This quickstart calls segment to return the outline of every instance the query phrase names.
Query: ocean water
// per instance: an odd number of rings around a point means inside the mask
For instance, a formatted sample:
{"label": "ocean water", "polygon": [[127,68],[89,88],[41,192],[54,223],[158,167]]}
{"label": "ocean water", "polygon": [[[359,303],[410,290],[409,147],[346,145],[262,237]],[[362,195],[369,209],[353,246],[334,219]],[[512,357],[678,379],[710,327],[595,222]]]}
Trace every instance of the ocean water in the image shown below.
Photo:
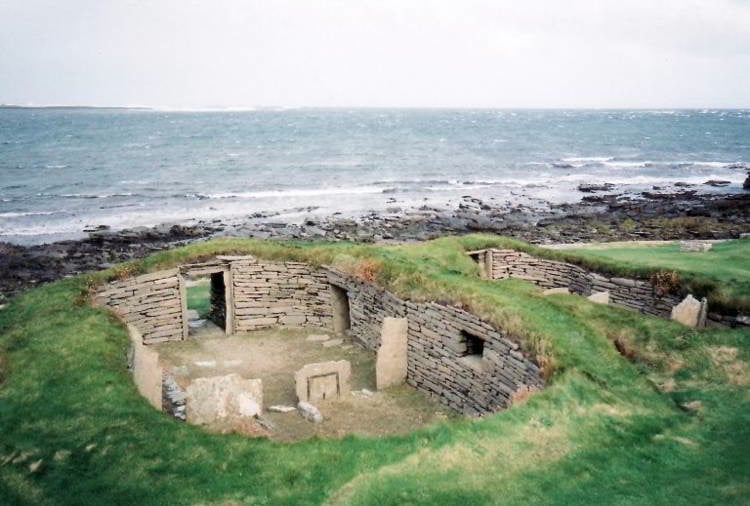
{"label": "ocean water", "polygon": [[617,184],[617,191],[639,191],[680,182],[700,184],[709,179],[728,179],[732,185],[717,191],[740,191],[746,171],[729,167],[731,163],[750,162],[750,110],[615,111],[298,109],[225,112],[181,112],[117,109],[1,109],[0,114],[0,240],[29,244],[81,237],[86,226],[107,225],[117,228],[199,219],[242,219],[259,212],[276,215],[273,220],[294,222],[314,213],[354,215],[395,206],[453,207],[466,194],[501,204],[575,201],[582,196],[575,188],[581,183],[611,182]]}

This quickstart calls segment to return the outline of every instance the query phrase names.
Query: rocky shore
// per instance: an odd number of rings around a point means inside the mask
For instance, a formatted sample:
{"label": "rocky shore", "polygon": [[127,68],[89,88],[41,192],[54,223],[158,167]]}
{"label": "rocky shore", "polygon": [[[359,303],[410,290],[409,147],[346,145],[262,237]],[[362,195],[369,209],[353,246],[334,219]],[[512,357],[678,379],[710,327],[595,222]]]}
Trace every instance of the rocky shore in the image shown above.
{"label": "rocky shore", "polygon": [[376,242],[425,240],[441,235],[474,232],[488,232],[506,235],[536,243],[558,243],[588,241],[698,239],[735,238],[750,232],[750,192],[735,194],[707,194],[679,187],[674,191],[653,190],[648,192],[612,194],[609,188],[587,188],[579,203],[554,205],[540,201],[538,205],[498,203],[465,195],[457,205],[446,209],[426,206],[414,209],[394,208],[353,218],[336,215],[322,218],[313,215],[299,223],[274,222],[273,216],[255,214],[242,221],[227,223],[218,220],[187,225],[180,224],[115,231],[96,229],[90,231],[88,239],[25,247],[0,241],[0,301],[29,287],[82,272],[101,269],[117,262],[144,256],[155,251],[215,236],[257,237],[267,239],[346,240]]}

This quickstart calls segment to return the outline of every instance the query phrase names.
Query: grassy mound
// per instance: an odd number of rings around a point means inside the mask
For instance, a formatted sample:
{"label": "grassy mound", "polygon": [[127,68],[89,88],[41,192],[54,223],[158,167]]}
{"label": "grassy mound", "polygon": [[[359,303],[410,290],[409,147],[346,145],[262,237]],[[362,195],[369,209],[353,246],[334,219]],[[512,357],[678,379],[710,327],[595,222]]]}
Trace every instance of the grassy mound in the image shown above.
{"label": "grassy mound", "polygon": [[[90,276],[73,278],[36,288],[13,299],[0,315],[0,504],[514,504],[541,503],[746,504],[750,498],[750,369],[750,330],[694,330],[675,323],[597,304],[573,295],[542,296],[539,290],[518,280],[482,281],[465,251],[506,241],[488,236],[469,236],[394,247],[335,244],[272,243],[247,240],[216,240],[161,253]],[[278,443],[235,435],[210,434],[157,413],[138,394],[125,369],[126,331],[108,312],[88,306],[85,295],[91,286],[113,277],[155,270],[218,253],[252,253],[262,257],[334,264],[385,285],[402,296],[460,304],[511,331],[553,371],[547,387],[509,410],[482,418],[435,425],[404,436],[373,438],[351,435],[341,439]]]}

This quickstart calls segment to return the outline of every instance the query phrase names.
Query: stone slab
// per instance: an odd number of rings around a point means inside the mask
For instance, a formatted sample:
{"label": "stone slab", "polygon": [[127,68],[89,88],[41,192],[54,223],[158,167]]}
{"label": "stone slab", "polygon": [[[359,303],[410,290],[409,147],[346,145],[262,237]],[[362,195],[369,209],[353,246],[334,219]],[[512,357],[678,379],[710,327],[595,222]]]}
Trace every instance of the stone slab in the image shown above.
{"label": "stone slab", "polygon": [[245,379],[237,374],[228,374],[230,375],[199,378],[195,379],[186,389],[187,397],[187,422],[195,424],[205,424],[225,419],[252,417],[260,414],[262,410],[263,398],[262,381],[258,379]]}
{"label": "stone slab", "polygon": [[679,322],[685,325],[696,327],[700,318],[702,307],[702,303],[689,294],[684,300],[677,305],[673,307],[671,314],[671,319]]}
{"label": "stone slab", "polygon": [[376,362],[376,386],[378,390],[402,384],[406,381],[407,371],[407,357],[408,323],[407,318],[399,318],[387,317],[382,320],[380,346],[377,351]]}
{"label": "stone slab", "polygon": [[597,303],[604,304],[610,304],[610,291],[602,291],[600,292],[596,292],[587,297],[590,301]]}
{"label": "stone slab", "polygon": [[349,395],[350,391],[351,365],[349,361],[342,360],[307,364],[295,373],[296,392],[299,401],[314,402],[320,400],[335,400]]}
{"label": "stone slab", "polygon": [[544,289],[543,295],[564,294],[569,294],[570,292],[571,291],[567,288],[564,287],[560,288],[553,288],[545,290]]}

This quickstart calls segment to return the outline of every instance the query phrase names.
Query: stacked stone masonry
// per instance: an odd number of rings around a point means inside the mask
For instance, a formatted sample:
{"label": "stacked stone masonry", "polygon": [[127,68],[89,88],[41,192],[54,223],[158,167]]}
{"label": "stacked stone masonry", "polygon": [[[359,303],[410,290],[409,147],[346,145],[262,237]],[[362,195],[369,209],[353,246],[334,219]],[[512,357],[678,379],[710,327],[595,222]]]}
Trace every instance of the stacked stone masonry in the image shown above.
{"label": "stacked stone masonry", "polygon": [[502,279],[513,278],[527,280],[545,289],[560,288],[568,288],[571,292],[588,297],[594,293],[608,291],[610,295],[610,303],[630,308],[645,314],[670,318],[672,307],[680,302],[681,298],[671,294],[660,295],[655,292],[650,282],[641,280],[612,277],[607,277],[572,264],[544,259],[511,249],[492,249],[472,253],[473,257],[483,265],[486,277],[490,279]]}
{"label": "stacked stone masonry", "polygon": [[[351,334],[369,350],[376,351],[379,345],[380,331],[384,317],[407,318],[408,325],[407,383],[427,393],[440,402],[459,412],[475,415],[496,411],[510,405],[515,391],[541,388],[544,383],[538,366],[522,352],[517,342],[478,317],[459,308],[430,302],[422,303],[406,301],[375,285],[329,270],[329,282],[347,290],[350,304]],[[467,356],[467,347],[462,335],[467,332],[484,342],[482,356]]]}
{"label": "stacked stone masonry", "polygon": [[182,339],[184,331],[184,314],[181,294],[184,290],[181,286],[183,282],[177,269],[171,269],[111,283],[96,295],[96,301],[111,308],[128,324],[133,326],[141,333],[144,345]]}
{"label": "stacked stone masonry", "polygon": [[[378,286],[327,268],[316,269],[304,263],[292,262],[258,262],[252,258],[239,258],[199,267],[207,272],[223,266],[228,268],[231,290],[226,302],[226,312],[233,315],[233,326],[228,332],[242,332],[265,327],[292,326],[331,327],[333,322],[332,291],[334,286],[346,292],[349,309],[349,334],[369,351],[378,352],[383,321],[385,317],[407,318],[407,382],[455,411],[474,415],[492,412],[509,405],[517,391],[544,387],[540,368],[525,354],[511,337],[463,309],[430,302],[413,302],[404,300]],[[178,270],[165,271],[109,284],[97,296],[98,301],[111,307],[142,334],[144,344],[182,339],[187,335],[183,328],[185,289],[181,272],[197,273],[197,267],[185,266]],[[482,343],[478,351],[467,343],[467,336]]]}
{"label": "stacked stone masonry", "polygon": [[231,268],[233,284],[235,331],[242,332],[268,327],[283,326],[297,326],[330,327],[332,320],[330,293],[325,274],[316,271],[306,264],[298,262],[268,263],[259,263],[251,260],[232,261]]}
{"label": "stacked stone masonry", "polygon": [[[488,249],[468,253],[472,258],[479,263],[482,276],[489,279],[501,279],[514,278],[528,280],[545,289],[566,288],[579,295],[588,296],[600,292],[609,292],[610,303],[632,309],[644,314],[667,318],[671,317],[672,308],[682,301],[682,297],[671,294],[659,295],[649,281],[616,277],[608,277],[572,264],[544,259],[511,249]],[[709,311],[706,321],[710,326],[741,326],[750,325],[750,317],[739,315],[724,315]]]}

